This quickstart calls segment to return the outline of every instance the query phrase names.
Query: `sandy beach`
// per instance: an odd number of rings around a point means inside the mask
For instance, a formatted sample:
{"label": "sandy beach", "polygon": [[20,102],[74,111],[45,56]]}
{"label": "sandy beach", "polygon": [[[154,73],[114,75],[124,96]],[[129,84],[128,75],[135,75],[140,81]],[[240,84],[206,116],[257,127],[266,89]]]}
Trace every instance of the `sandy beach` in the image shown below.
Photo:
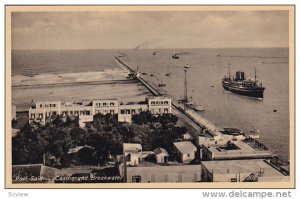
{"label": "sandy beach", "polygon": [[123,80],[127,78],[128,72],[120,68],[115,68],[113,69],[106,69],[102,71],[92,72],[70,73],[46,73],[34,75],[20,75],[12,76],[12,87],[33,86],[39,86],[55,84],[79,83],[95,82],[106,81],[112,81]]}
{"label": "sandy beach", "polygon": [[17,111],[27,111],[31,103],[31,100],[35,101],[80,101],[84,99],[118,98],[122,101],[126,102],[135,101],[144,101],[145,96],[149,94],[147,90],[136,81],[127,79],[128,72],[126,70],[119,68],[112,69],[107,69],[97,72],[89,72],[73,73],[47,74],[47,73],[30,76],[18,75],[12,77],[12,102],[17,105]]}

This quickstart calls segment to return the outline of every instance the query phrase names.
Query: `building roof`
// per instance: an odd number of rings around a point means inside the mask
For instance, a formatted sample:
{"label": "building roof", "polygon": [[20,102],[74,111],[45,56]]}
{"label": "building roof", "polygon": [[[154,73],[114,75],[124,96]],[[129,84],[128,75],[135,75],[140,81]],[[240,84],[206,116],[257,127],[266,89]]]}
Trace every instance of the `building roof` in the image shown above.
{"label": "building roof", "polygon": [[146,98],[149,99],[168,99],[168,100],[172,98],[170,98],[165,96],[150,96]]}
{"label": "building roof", "polygon": [[141,144],[135,143],[123,143],[123,150],[126,152],[130,152],[141,151],[142,149],[142,148]]}
{"label": "building roof", "polygon": [[210,145],[207,149],[216,155],[222,155],[220,154],[231,155],[238,155],[240,156],[245,154],[253,156],[258,155],[271,155],[271,152],[268,150],[263,149],[265,148],[259,148],[250,143],[248,143],[241,141],[232,142],[232,143],[235,147],[236,145],[236,149],[226,149],[227,144],[222,144]]}
{"label": "building roof", "polygon": [[87,99],[85,100],[96,101],[117,101],[120,99],[116,98],[103,98],[101,99]]}
{"label": "building roof", "polygon": [[197,151],[196,145],[195,147],[190,141],[185,141],[183,142],[174,142],[175,147],[182,153],[184,154],[189,153],[192,151],[194,152]]}
{"label": "building roof", "polygon": [[154,151],[153,151],[155,155],[161,154],[168,155],[169,155],[167,151],[163,148],[157,147],[159,148],[154,149]]}
{"label": "building roof", "polygon": [[262,159],[252,159],[250,160],[236,160],[216,161],[202,161],[201,164],[204,167],[210,172],[221,174],[236,173],[250,173],[262,171],[264,172],[264,177],[271,176],[284,176],[282,173],[275,169],[267,163]]}

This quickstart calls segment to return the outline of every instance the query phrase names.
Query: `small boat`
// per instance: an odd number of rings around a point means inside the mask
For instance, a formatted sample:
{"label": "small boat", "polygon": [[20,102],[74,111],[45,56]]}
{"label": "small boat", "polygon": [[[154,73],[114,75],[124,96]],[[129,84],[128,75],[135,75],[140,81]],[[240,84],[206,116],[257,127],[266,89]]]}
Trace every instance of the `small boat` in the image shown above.
{"label": "small boat", "polygon": [[186,65],[183,67],[187,69],[191,67],[187,64],[188,65]]}
{"label": "small boat", "polygon": [[258,128],[257,130],[256,130],[253,129],[251,130],[250,131],[245,133],[245,136],[250,137],[248,138],[259,139],[260,137]]}
{"label": "small boat", "polygon": [[197,111],[204,111],[205,110],[203,105],[192,105],[191,108]]}
{"label": "small boat", "polygon": [[244,135],[244,134],[240,129],[234,128],[222,128],[224,129],[219,131],[224,134],[229,135],[237,136]]}
{"label": "small boat", "polygon": [[191,101],[184,103],[186,107],[187,107],[196,111],[204,111],[205,110],[203,105],[197,105],[195,104]]}
{"label": "small boat", "polygon": [[175,59],[179,59],[179,58],[178,54],[175,54],[171,56],[173,57],[171,58]]}

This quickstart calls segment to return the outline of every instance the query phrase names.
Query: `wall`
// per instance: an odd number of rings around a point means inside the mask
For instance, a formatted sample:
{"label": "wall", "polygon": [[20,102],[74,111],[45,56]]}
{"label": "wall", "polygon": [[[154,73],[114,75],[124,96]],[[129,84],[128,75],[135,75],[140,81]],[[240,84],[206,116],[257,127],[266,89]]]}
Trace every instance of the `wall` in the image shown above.
{"label": "wall", "polygon": [[191,161],[195,159],[195,152],[191,152],[190,151],[189,156],[188,158],[188,154],[182,154],[181,158],[182,156],[182,162],[186,164],[190,163]]}
{"label": "wall", "polygon": [[166,166],[155,165],[153,166],[147,166],[127,167],[127,182],[132,183],[132,177],[135,176],[140,175],[141,177],[141,182],[143,183],[154,182],[195,182],[200,181],[201,177],[201,165],[186,165]]}
{"label": "wall", "polygon": [[126,161],[126,164],[131,166],[135,166],[140,164],[141,158],[139,154],[132,154],[131,152],[130,157],[130,161]]}

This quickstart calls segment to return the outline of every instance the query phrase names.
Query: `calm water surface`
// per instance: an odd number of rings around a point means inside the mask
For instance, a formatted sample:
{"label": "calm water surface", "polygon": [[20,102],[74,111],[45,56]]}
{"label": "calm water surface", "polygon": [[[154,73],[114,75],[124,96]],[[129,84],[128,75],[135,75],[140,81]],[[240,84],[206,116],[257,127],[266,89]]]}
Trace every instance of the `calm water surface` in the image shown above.
{"label": "calm water surface", "polygon": [[[192,97],[194,102],[200,104],[204,105],[206,110],[200,114],[215,123],[219,127],[235,127],[245,131],[252,129],[259,129],[262,141],[273,151],[287,161],[289,157],[289,93],[288,84],[289,80],[288,57],[288,49],[283,48],[277,49],[256,49],[189,49],[137,50],[84,50],[50,51],[14,51],[12,54],[12,75],[32,75],[42,73],[57,73],[72,72],[99,71],[107,68],[118,67],[113,57],[117,55],[121,52],[127,55],[122,58],[135,67],[139,67],[140,71],[147,74],[143,77],[157,85],[161,80],[167,85],[164,89],[172,96],[177,99],[183,96],[184,78],[184,70],[183,66],[188,63],[191,67],[188,70],[188,95]],[[228,63],[230,63],[230,71],[232,75],[238,70],[244,71],[247,77],[254,77],[254,68],[256,67],[258,80],[266,87],[263,101],[230,93],[224,90],[221,85],[221,81],[224,75],[228,75]],[[181,53],[179,59],[172,59],[173,53]],[[169,78],[166,74],[170,74]],[[273,112],[276,108],[277,112]]]}

